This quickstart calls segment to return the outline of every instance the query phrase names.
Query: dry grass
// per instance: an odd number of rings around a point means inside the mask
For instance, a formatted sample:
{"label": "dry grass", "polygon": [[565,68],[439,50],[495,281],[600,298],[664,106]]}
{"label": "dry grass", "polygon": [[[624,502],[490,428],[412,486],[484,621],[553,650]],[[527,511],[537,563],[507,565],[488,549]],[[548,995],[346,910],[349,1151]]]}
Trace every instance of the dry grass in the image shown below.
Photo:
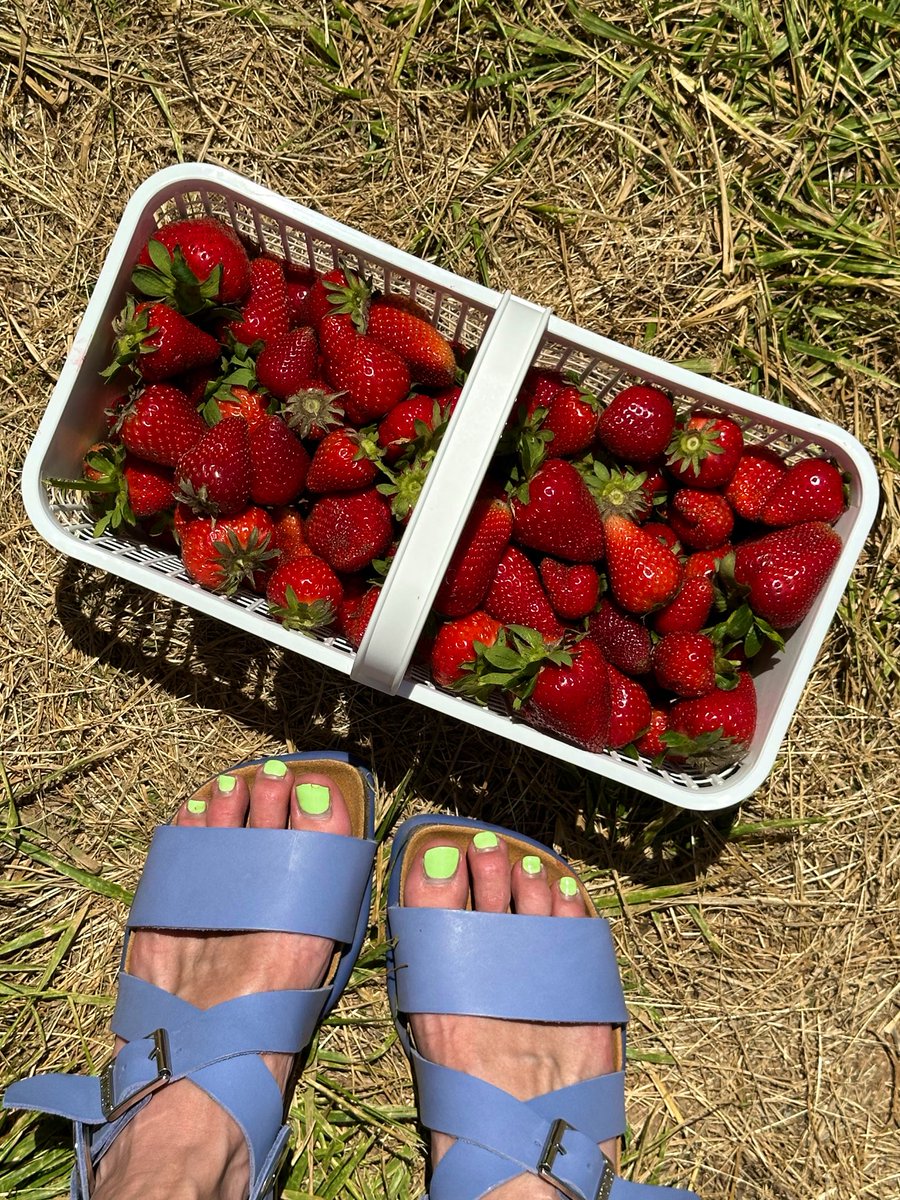
{"label": "dry grass", "polygon": [[[484,815],[552,840],[579,862],[613,925],[632,1009],[629,1167],[637,1178],[693,1186],[708,1200],[885,1200],[898,1192],[900,1097],[897,725],[900,414],[898,407],[898,3],[826,5],[821,0],[602,6],[554,1],[289,5],[277,0],[8,2],[0,34],[0,255],[0,416],[4,462],[0,694],[3,706],[2,1053],[3,1075],[102,1061],[122,909],[152,830],[190,783],[251,752],[338,744],[375,762],[389,823],[427,807]],[[143,177],[178,158],[215,160],[444,266],[551,305],[563,316],[845,425],[869,447],[882,473],[883,509],[768,783],[737,813],[702,821],[621,792],[415,707],[354,687],[326,671],[57,555],[29,527],[17,488],[21,464],[125,201]],[[417,1195],[422,1163],[407,1071],[387,1017],[380,920],[351,989],[321,1037],[294,1104],[298,1135],[285,1197]],[[0,1194],[50,1198],[63,1192],[70,1159],[62,1124],[14,1117],[0,1134]]]}

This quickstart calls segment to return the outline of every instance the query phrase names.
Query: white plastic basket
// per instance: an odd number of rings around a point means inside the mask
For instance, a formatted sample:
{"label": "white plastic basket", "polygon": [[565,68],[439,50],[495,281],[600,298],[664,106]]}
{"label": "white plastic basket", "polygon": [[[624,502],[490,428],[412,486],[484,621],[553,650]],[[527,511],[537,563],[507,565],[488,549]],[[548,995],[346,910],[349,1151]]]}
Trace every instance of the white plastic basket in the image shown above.
{"label": "white plastic basket", "polygon": [[[39,532],[59,550],[350,675],[354,680],[409,699],[687,809],[715,811],[737,804],[760,786],[768,775],[831,620],[876,513],[879,483],[870,459],[858,441],[840,428],[702,377],[559,320],[526,301],[482,287],[294,203],[231,172],[201,164],[186,164],[162,170],[143,183],[129,202],[23,469],[23,491],[27,512]],[[756,676],[759,705],[758,730],[749,755],[740,763],[710,776],[691,769],[660,768],[615,752],[590,753],[512,719],[500,704],[486,708],[436,688],[424,670],[409,666],[418,636],[525,372],[531,364],[574,371],[589,390],[604,396],[640,380],[668,389],[681,411],[701,403],[736,418],[748,442],[771,445],[788,457],[813,453],[834,459],[850,480],[850,505],[837,524],[844,548],[829,580],[803,624],[789,636],[785,651]],[[343,639],[295,633],[268,616],[265,600],[248,594],[227,598],[203,590],[188,579],[177,555],[113,533],[92,537],[94,520],[80,497],[47,486],[45,479],[77,478],[85,450],[105,433],[104,411],[117,392],[97,374],[109,360],[111,320],[123,306],[135,257],[153,229],[167,219],[202,212],[214,213],[263,250],[296,266],[328,270],[343,256],[386,291],[408,294],[425,307],[447,337],[479,348],[472,371],[393,562],[363,642],[356,653]]]}

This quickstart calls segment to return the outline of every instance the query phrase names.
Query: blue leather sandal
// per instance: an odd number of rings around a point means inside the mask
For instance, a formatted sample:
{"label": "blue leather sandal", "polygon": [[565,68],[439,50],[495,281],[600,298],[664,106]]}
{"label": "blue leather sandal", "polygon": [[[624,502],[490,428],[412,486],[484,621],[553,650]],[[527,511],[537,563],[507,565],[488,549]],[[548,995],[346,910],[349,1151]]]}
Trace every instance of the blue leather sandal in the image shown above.
{"label": "blue leather sandal", "polygon": [[[365,937],[369,916],[374,852],[374,789],[371,774],[341,752],[326,751],[279,756],[287,763],[331,777],[340,789],[350,810],[353,836],[279,829],[159,827],[154,834],[144,871],[128,918],[112,1030],[127,1043],[99,1076],[45,1075],[22,1080],[7,1089],[2,1106],[65,1115],[75,1123],[76,1162],[71,1185],[72,1200],[88,1200],[97,1163],[121,1131],[160,1088],[185,1077],[190,1079],[228,1110],[247,1140],[250,1168],[249,1200],[269,1198],[288,1147],[287,1102],[259,1055],[265,1052],[299,1054],[309,1043],[320,1021],[331,1011],[347,983]],[[277,931],[314,934],[336,942],[330,981],[317,989],[277,991],[241,996],[203,1010],[127,972],[130,931],[142,928],[207,931]],[[264,758],[234,766],[228,773],[252,777]],[[210,779],[194,796],[207,800],[215,783]]]}
{"label": "blue leather sandal", "polygon": [[[597,1145],[624,1133],[624,1031],[627,1015],[608,921],[599,917],[581,882],[576,881],[592,919],[570,919],[403,906],[407,872],[426,838],[459,848],[463,862],[474,833],[490,829],[505,843],[511,864],[525,855],[539,855],[551,883],[574,873],[564,859],[540,843],[497,827],[466,819],[428,815],[410,819],[397,830],[393,844],[388,885],[388,990],[399,1037],[413,1065],[422,1124],[457,1139],[433,1170],[429,1187],[430,1200],[479,1200],[513,1177],[527,1172],[542,1179],[568,1200],[698,1200],[692,1191],[626,1182]],[[554,1023],[606,1023],[622,1027],[618,1070],[523,1102],[480,1079],[425,1059],[413,1045],[406,1019],[413,1013],[457,1014]]]}

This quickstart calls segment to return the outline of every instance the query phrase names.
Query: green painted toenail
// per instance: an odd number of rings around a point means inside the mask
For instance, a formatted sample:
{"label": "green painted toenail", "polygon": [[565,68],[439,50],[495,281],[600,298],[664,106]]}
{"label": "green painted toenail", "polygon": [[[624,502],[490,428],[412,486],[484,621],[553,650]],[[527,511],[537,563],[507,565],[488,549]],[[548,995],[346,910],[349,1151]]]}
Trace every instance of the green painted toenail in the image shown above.
{"label": "green painted toenail", "polygon": [[315,816],[322,816],[330,810],[330,793],[329,788],[323,785],[308,783],[297,785],[295,791],[299,807],[306,815]]}
{"label": "green painted toenail", "polygon": [[191,799],[187,801],[186,807],[188,812],[194,815],[200,815],[205,813],[207,806],[206,802],[200,799]]}
{"label": "green painted toenail", "polygon": [[279,779],[284,778],[287,772],[287,765],[280,759],[273,758],[266,761],[263,767],[263,772],[266,776]]}
{"label": "green painted toenail", "polygon": [[437,881],[449,879],[454,875],[459,865],[460,853],[456,847],[444,846],[428,848],[423,857],[423,866],[426,878]]}
{"label": "green painted toenail", "polygon": [[532,855],[527,855],[522,860],[522,868],[524,872],[530,875],[535,875],[540,874],[542,867],[541,861],[539,857]]}
{"label": "green painted toenail", "polygon": [[562,895],[567,898],[574,898],[578,892],[577,884],[574,878],[570,877],[561,877],[558,883],[559,890]]}
{"label": "green painted toenail", "polygon": [[496,848],[499,844],[499,840],[493,832],[489,831],[480,831],[474,835],[473,844],[477,850],[488,850]]}
{"label": "green painted toenail", "polygon": [[236,777],[226,774],[220,774],[217,780],[217,786],[220,793],[227,795],[234,791],[237,782]]}

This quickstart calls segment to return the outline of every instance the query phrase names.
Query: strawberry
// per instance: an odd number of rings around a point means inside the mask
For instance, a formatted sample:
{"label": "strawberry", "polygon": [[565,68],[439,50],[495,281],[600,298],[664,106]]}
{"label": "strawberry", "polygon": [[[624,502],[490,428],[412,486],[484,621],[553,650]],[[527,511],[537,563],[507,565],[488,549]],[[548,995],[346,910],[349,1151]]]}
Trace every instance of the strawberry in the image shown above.
{"label": "strawberry", "polygon": [[242,417],[229,417],[207,430],[196,444],[181,457],[176,468],[176,487],[180,501],[189,505],[195,512],[218,516],[229,516],[241,511],[249,499],[252,468],[248,427]]}
{"label": "strawberry", "polygon": [[339,608],[336,621],[336,630],[355,648],[359,647],[380,595],[380,586],[376,584],[366,585],[357,580],[351,585],[345,587],[344,599]]}
{"label": "strawberry", "polygon": [[97,538],[108,528],[115,530],[123,526],[134,526],[140,521],[175,509],[174,480],[171,470],[162,465],[146,462],[129,455],[122,444],[96,443],[84,456],[81,480],[50,480],[54,485],[88,493],[93,506],[100,514],[93,532]]}
{"label": "strawberry", "polygon": [[125,308],[113,325],[116,341],[113,361],[100,375],[109,380],[123,367],[130,366],[147,382],[158,382],[216,362],[220,352],[219,343],[171,307],[159,302],[142,302],[137,304],[129,297]]}
{"label": "strawberry", "polygon": [[599,753],[607,746],[610,723],[610,684],[607,664],[598,646],[590,640],[582,640],[574,645],[566,656],[571,661],[547,662],[538,671],[530,694],[517,710],[513,701],[513,710],[530,724],[558,735],[589,751]]}
{"label": "strawberry", "polygon": [[289,425],[301,439],[320,440],[330,430],[340,425],[343,421],[344,413],[340,403],[342,393],[333,392],[323,380],[316,380],[310,386],[299,391],[288,397],[283,406],[282,414]]}
{"label": "strawberry", "polygon": [[429,386],[444,387],[453,383],[456,375],[456,363],[451,346],[435,327],[414,313],[390,303],[373,301],[369,309],[365,329],[367,334],[399,356],[408,365],[412,379]]}
{"label": "strawberry", "polygon": [[539,407],[548,411],[554,397],[568,385],[561,372],[531,367],[527,372],[508,421],[508,427],[531,417]]}
{"label": "strawberry", "polygon": [[322,318],[317,327],[318,344],[326,367],[329,372],[339,365],[348,362],[358,345],[361,335],[350,315],[345,313],[331,312]]}
{"label": "strawberry", "polygon": [[614,397],[601,416],[597,429],[597,439],[603,447],[618,458],[639,463],[649,463],[663,455],[672,437],[676,419],[674,407],[670,398],[656,388],[640,385],[627,388]]}
{"label": "strawberry", "polygon": [[685,578],[707,578],[712,579],[716,574],[722,561],[733,549],[730,543],[726,543],[714,549],[694,552],[685,560],[684,567]]}
{"label": "strawberry", "polygon": [[577,620],[586,616],[596,608],[599,597],[600,581],[597,571],[591,564],[563,563],[545,556],[539,564],[539,572],[551,604],[557,616],[565,620]]}
{"label": "strawberry", "polygon": [[606,541],[607,571],[613,596],[620,607],[631,613],[644,615],[664,606],[674,597],[682,581],[682,568],[675,554],[642,528],[626,518],[614,515],[606,519],[604,526]]}
{"label": "strawberry", "polygon": [[386,551],[391,541],[393,530],[390,507],[386,500],[374,489],[322,497],[314,504],[307,520],[305,532],[309,544],[314,553],[325,559],[335,571],[352,573],[360,570]]}
{"label": "strawberry", "polygon": [[422,439],[426,447],[430,445],[429,435],[446,420],[435,397],[420,395],[413,395],[397,403],[378,424],[378,441],[385,451],[385,460],[389,463],[394,463],[404,454],[411,442]]}
{"label": "strawberry", "polygon": [[509,545],[498,564],[494,578],[484,600],[484,608],[491,615],[506,625],[515,625],[538,631],[547,643],[552,644],[559,642],[565,631],[554,612],[535,566],[518,548]]}
{"label": "strawberry", "polygon": [[554,457],[570,457],[588,449],[594,440],[600,416],[598,401],[595,396],[581,391],[578,387],[567,385],[558,390],[551,398],[547,412],[540,424],[541,431],[552,433],[552,437],[549,448]]}
{"label": "strawberry", "polygon": [[675,553],[680,554],[682,549],[681,544],[677,535],[671,526],[661,521],[648,521],[642,525],[645,532],[655,537],[662,545],[667,547]]}
{"label": "strawberry", "polygon": [[690,549],[701,550],[713,549],[728,541],[734,526],[734,514],[727,500],[721,493],[689,488],[680,488],[674,493],[669,514],[670,527],[682,544]]}
{"label": "strawberry", "polygon": [[278,340],[288,333],[289,324],[287,290],[284,270],[280,262],[266,257],[258,257],[250,263],[250,292],[241,309],[241,316],[228,322],[224,328],[237,342],[250,346],[259,341],[267,343]]}
{"label": "strawberry", "polygon": [[305,315],[309,324],[317,330],[323,318],[334,313],[349,315],[358,331],[363,331],[371,295],[371,288],[361,277],[346,265],[330,270],[317,278],[312,285],[305,301]]}
{"label": "strawberry", "polygon": [[610,749],[618,749],[633,743],[649,729],[651,722],[651,704],[647,692],[638,682],[623,674],[610,664],[607,664],[610,689],[610,721],[607,744]]}
{"label": "strawberry", "polygon": [[314,331],[308,327],[301,327],[290,331],[265,345],[256,360],[256,374],[259,384],[277,398],[283,400],[314,383],[318,377],[319,348]]}
{"label": "strawberry", "polygon": [[435,637],[430,651],[430,668],[435,682],[441,687],[451,687],[467,677],[467,665],[476,663],[479,646],[488,647],[494,645],[502,627],[501,623],[482,610],[476,610],[461,618],[442,624]]}
{"label": "strawberry", "polygon": [[574,466],[567,460],[552,458],[545,461],[527,485],[528,501],[517,495],[511,500],[514,522],[513,537],[520,544],[569,561],[592,562],[602,557],[604,549],[604,534],[599,510],[587,486]]}
{"label": "strawberry", "polygon": [[765,446],[752,446],[746,448],[741,455],[734,473],[723,494],[738,517],[750,521],[760,521],[766,503],[773,489],[786,472],[786,465],[780,455]]}
{"label": "strawberry", "polygon": [[715,644],[710,637],[698,632],[672,632],[665,634],[654,647],[651,660],[653,671],[659,686],[681,697],[696,697],[704,695],[717,686],[726,687],[733,686],[735,676],[733,663],[718,654]]}
{"label": "strawberry", "polygon": [[841,552],[842,542],[840,535],[830,526],[822,522],[809,522],[770,532],[755,541],[742,543],[734,549],[733,579],[747,590],[747,601],[753,612],[777,630],[790,629],[799,624],[807,614],[828,578]]}
{"label": "strawberry", "polygon": [[756,727],[757,705],[755,685],[750,673],[741,671],[736,685],[729,690],[717,687],[702,697],[682,700],[675,703],[669,712],[669,728],[660,739],[665,743],[668,757],[702,767],[723,767],[737,761],[749,750]]}
{"label": "strawberry", "polygon": [[634,745],[639,754],[652,760],[661,759],[667,755],[668,748],[662,737],[668,729],[668,710],[657,708],[651,708],[649,723],[647,730],[635,741]]}
{"label": "strawberry", "polygon": [[461,617],[471,612],[483,603],[512,534],[512,513],[505,498],[484,493],[475,500],[449,562],[447,569],[434,601],[434,611],[445,617]]}
{"label": "strawberry", "polygon": [[720,488],[728,484],[734,475],[743,450],[743,435],[739,426],[729,418],[701,411],[694,414],[676,428],[667,450],[667,465],[677,481],[691,488],[710,489]]}
{"label": "strawberry", "polygon": [[609,599],[602,599],[598,611],[589,618],[587,636],[598,644],[609,662],[628,675],[642,675],[650,670],[652,643],[650,634],[645,626],[620,610]]}
{"label": "strawberry", "polygon": [[138,256],[132,279],[135,287],[145,295],[169,303],[180,312],[188,316],[217,304],[233,304],[245,295],[250,285],[250,266],[247,252],[232,228],[212,216],[176,220],[158,229],[151,237]]}
{"label": "strawberry", "polygon": [[297,509],[289,506],[278,506],[272,514],[275,525],[273,544],[280,552],[279,564],[312,553],[305,538],[303,521]]}
{"label": "strawberry", "polygon": [[814,458],[800,460],[789,467],[770,492],[762,512],[762,519],[765,524],[775,526],[795,525],[808,521],[821,521],[830,523],[836,520],[845,509],[844,480],[838,468],[828,461]]}
{"label": "strawberry", "polygon": [[652,616],[652,628],[659,634],[678,632],[698,633],[706,623],[715,598],[715,589],[711,581],[707,576],[689,577],[685,571],[685,577],[674,599]]}
{"label": "strawberry", "polygon": [[405,362],[391,350],[368,337],[359,336],[354,350],[346,361],[337,363],[329,368],[329,379],[347,394],[341,398],[347,418],[352,424],[361,425],[384,416],[392,407],[406,396],[410,388],[410,374]]}
{"label": "strawberry", "polygon": [[295,435],[279,416],[271,415],[248,429],[251,464],[250,497],[253,503],[263,505],[285,505],[295,500],[303,490],[310,466],[310,456]]}
{"label": "strawberry", "polygon": [[343,427],[331,431],[316,445],[306,482],[307,490],[313,493],[325,493],[357,490],[370,486],[378,476],[377,462],[380,454],[372,436],[373,431],[360,431]]}
{"label": "strawberry", "polygon": [[301,267],[285,263],[286,290],[288,301],[289,324],[290,328],[298,328],[310,324],[307,314],[307,299],[317,276],[316,271],[311,268]]}
{"label": "strawberry", "polygon": [[259,391],[236,385],[229,387],[227,396],[216,399],[209,410],[214,419],[211,423],[215,423],[228,417],[241,417],[251,429],[268,419],[270,415],[266,397]]}
{"label": "strawberry", "polygon": [[232,595],[241,584],[248,581],[258,590],[263,587],[267,569],[277,561],[278,552],[274,545],[274,522],[266,511],[256,506],[250,506],[235,514],[219,518],[199,517],[182,526],[180,538],[182,562],[188,575],[204,589]]}
{"label": "strawberry", "polygon": [[118,412],[112,431],[118,434],[122,442],[131,453],[146,461],[174,467],[182,455],[200,440],[208,427],[183,391],[169,384],[160,383],[146,386]]}
{"label": "strawberry", "polygon": [[343,600],[343,587],[331,567],[322,559],[311,553],[279,564],[268,579],[266,594],[271,614],[287,628],[305,631],[319,630],[332,624]]}

